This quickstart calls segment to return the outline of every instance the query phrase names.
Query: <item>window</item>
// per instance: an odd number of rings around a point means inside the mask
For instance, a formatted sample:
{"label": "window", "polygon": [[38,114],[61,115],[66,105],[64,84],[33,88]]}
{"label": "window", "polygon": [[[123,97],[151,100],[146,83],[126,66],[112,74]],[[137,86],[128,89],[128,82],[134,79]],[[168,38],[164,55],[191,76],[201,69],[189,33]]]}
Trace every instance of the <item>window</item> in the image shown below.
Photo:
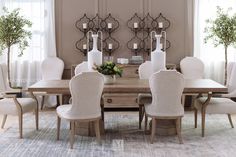
{"label": "window", "polygon": [[[206,25],[206,20],[210,18],[211,19],[215,18],[216,16],[216,7],[219,6],[225,10],[226,10],[231,7],[232,7],[232,13],[236,13],[236,0],[195,0],[195,9],[194,40],[194,55],[199,58],[205,63],[205,67],[206,77],[209,78],[213,79],[221,83],[223,83],[224,77],[223,79],[224,73],[224,50],[223,46],[214,47],[214,45],[209,42],[210,43],[205,44],[204,41],[204,37],[206,36],[204,33],[204,29]],[[229,47],[228,52],[228,61],[236,61],[236,49],[232,47]]]}

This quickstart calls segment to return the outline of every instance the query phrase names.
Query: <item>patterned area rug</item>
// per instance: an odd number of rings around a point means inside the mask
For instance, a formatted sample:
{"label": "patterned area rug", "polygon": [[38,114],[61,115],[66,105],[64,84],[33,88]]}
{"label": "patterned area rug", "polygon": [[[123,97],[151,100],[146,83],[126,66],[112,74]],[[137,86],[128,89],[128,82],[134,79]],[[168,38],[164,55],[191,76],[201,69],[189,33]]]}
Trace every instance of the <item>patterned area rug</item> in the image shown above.
{"label": "patterned area rug", "polygon": [[102,138],[102,145],[97,145],[95,137],[76,136],[76,138],[73,151],[70,149],[69,142],[69,127],[68,122],[62,120],[61,135],[61,140],[56,142],[56,113],[53,111],[40,113],[40,130],[35,132],[35,127],[34,116],[30,114],[24,117],[24,139],[18,139],[18,124],[17,122],[0,134],[0,156],[7,157],[16,157],[20,156],[25,157],[39,156],[48,157],[66,156],[89,157],[121,157],[125,156],[134,157],[160,157],[190,157],[194,156],[201,157],[222,157],[235,156],[236,146],[236,129],[232,129],[228,121],[227,115],[211,115],[206,117],[206,137],[202,139],[200,125],[195,130],[193,123],[193,113],[186,113],[182,123],[182,133],[184,144],[179,144],[176,136],[156,136],[154,144],[150,144],[149,140],[150,136],[144,134],[142,130],[138,130],[138,117],[137,113],[118,113],[105,113],[105,123],[106,133]]}

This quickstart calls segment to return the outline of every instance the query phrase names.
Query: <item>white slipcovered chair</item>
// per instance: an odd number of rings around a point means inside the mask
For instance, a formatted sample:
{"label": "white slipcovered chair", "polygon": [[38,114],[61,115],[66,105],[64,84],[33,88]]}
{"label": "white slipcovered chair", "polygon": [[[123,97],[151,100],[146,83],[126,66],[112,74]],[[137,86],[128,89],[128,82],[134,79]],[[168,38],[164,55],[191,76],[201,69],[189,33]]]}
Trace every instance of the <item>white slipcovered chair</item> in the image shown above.
{"label": "white slipcovered chair", "polygon": [[104,85],[104,78],[101,73],[95,72],[84,72],[73,77],[70,82],[69,86],[72,97],[72,104],[66,105],[64,105],[57,107],[58,122],[57,129],[57,138],[59,141],[60,132],[60,128],[61,118],[70,121],[71,127],[70,136],[70,140],[71,148],[73,148],[75,129],[75,122],[94,122],[97,140],[100,144],[100,135],[99,122],[101,118],[101,107],[100,105],[101,97]]}
{"label": "white slipcovered chair", "polygon": [[8,94],[14,93],[12,94],[21,93],[21,89],[14,89],[9,86],[7,75],[8,73],[7,69],[7,65],[5,64],[0,64],[0,77],[1,75],[0,80],[0,89],[3,91],[5,91],[5,93],[10,93]]}
{"label": "white slipcovered chair", "polygon": [[85,61],[81,63],[76,66],[74,71],[75,75],[79,75],[77,74],[84,72],[88,72],[89,71],[88,67],[88,63],[89,62]]}
{"label": "white slipcovered chair", "polygon": [[199,59],[195,57],[186,57],[180,61],[180,67],[181,71],[184,76],[185,79],[202,79],[204,76],[204,63]]}
{"label": "white slipcovered chair", "polygon": [[[199,59],[195,57],[186,57],[180,61],[180,65],[181,73],[183,74],[185,79],[203,79],[204,77],[204,63]],[[182,101],[183,101],[183,105],[185,105],[185,100],[187,95],[192,96],[191,107],[194,106],[194,101],[197,95],[198,94],[193,93],[189,93],[186,95],[187,94],[183,94]]]}
{"label": "white slipcovered chair", "polygon": [[[151,61],[146,61],[140,65],[138,69],[139,79],[149,79],[152,74],[153,74],[152,65]],[[142,119],[143,121],[144,112],[143,105],[144,107],[144,102],[151,101],[152,97],[151,94],[141,93],[138,96],[139,112],[139,129],[141,129]]]}
{"label": "white slipcovered chair", "polygon": [[226,85],[228,89],[228,93],[227,94],[223,94],[220,96],[224,97],[231,98],[236,98],[236,81],[235,83],[236,79],[236,62],[229,62],[228,65],[227,69],[228,73],[227,78],[227,83]]}
{"label": "white slipcovered chair", "polygon": [[227,80],[228,94],[222,94],[221,97],[213,97],[209,100],[208,101],[206,97],[201,97],[196,100],[195,105],[195,128],[197,128],[197,111],[200,110],[201,112],[202,108],[202,105],[205,105],[206,100],[208,104],[205,111],[203,111],[202,120],[202,135],[204,138],[205,130],[205,114],[227,114],[231,127],[234,128],[233,123],[231,118],[231,114],[236,114],[236,102],[235,102],[229,98],[236,98],[236,64],[234,63],[230,63],[228,67],[228,76]]}
{"label": "white slipcovered chair", "polygon": [[152,69],[152,65],[151,61],[146,61],[140,65],[138,70],[139,74],[139,79],[149,79],[150,77],[153,73]]}
{"label": "white slipcovered chair", "polygon": [[20,90],[15,91],[15,90],[10,88],[7,81],[7,70],[6,65],[2,64],[0,67],[0,80],[1,84],[0,89],[0,114],[3,114],[2,128],[4,128],[5,123],[8,115],[18,116],[19,122],[19,137],[22,138],[23,138],[23,114],[30,112],[35,112],[36,128],[37,131],[38,129],[38,103],[36,98],[31,92],[31,98],[16,98],[15,92],[16,93],[20,92],[18,91]]}
{"label": "white slipcovered chair", "polygon": [[147,127],[148,116],[152,118],[151,143],[153,143],[156,127],[156,120],[159,119],[172,119],[176,121],[176,130],[179,140],[180,143],[184,143],[182,142],[181,131],[181,119],[184,115],[184,108],[182,104],[181,103],[181,98],[184,88],[184,79],[183,75],[174,70],[164,70],[166,71],[161,71],[153,74],[150,78],[149,81],[149,85],[151,90],[152,96],[152,102],[149,104],[145,104],[145,131]]}
{"label": "white slipcovered chair", "polygon": [[[61,80],[64,68],[64,62],[60,59],[57,57],[50,57],[46,59],[42,62],[41,68],[42,70],[42,80]],[[42,95],[41,108],[42,111],[44,104],[45,96],[48,96],[52,94],[42,93],[38,93],[40,92],[34,94],[38,95]],[[57,96],[56,94],[57,100],[57,104],[62,104],[62,96],[63,95],[59,94]],[[53,95],[55,95],[54,93]]]}

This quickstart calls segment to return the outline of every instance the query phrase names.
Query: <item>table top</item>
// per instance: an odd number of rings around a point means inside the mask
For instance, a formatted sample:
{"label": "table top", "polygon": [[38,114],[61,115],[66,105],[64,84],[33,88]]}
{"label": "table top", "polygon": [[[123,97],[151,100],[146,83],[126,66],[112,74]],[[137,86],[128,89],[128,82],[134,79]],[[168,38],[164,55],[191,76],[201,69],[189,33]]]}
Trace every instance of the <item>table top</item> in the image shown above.
{"label": "table top", "polygon": [[[107,85],[104,86],[104,88],[103,92],[106,93],[150,93],[149,83],[148,80],[142,80],[135,78],[118,78],[115,84]],[[211,92],[216,93],[227,92],[227,88],[224,86],[212,80],[208,79],[194,79],[190,80],[186,79],[185,84],[184,93],[206,93]],[[36,92],[59,93],[70,93],[69,88],[69,81],[71,80],[43,80],[34,84],[28,88],[29,91]]]}

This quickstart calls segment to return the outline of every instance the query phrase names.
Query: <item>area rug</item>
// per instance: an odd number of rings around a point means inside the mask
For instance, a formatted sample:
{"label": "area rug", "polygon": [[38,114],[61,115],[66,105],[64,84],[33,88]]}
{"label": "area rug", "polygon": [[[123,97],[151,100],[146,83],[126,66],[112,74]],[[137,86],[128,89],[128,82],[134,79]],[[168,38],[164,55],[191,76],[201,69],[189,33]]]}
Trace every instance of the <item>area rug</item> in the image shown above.
{"label": "area rug", "polygon": [[232,129],[228,121],[227,115],[208,115],[206,118],[206,137],[202,138],[201,133],[200,121],[197,129],[194,129],[194,124],[193,113],[186,113],[182,123],[182,133],[184,144],[179,144],[177,136],[156,136],[154,144],[150,144],[150,136],[144,134],[143,130],[138,130],[138,113],[134,112],[127,112],[105,113],[105,125],[106,133],[102,138],[102,145],[97,145],[95,137],[77,136],[74,145],[74,149],[70,149],[69,140],[69,126],[67,121],[62,121],[61,132],[61,140],[56,142],[56,113],[53,111],[40,113],[40,130],[36,132],[35,127],[34,115],[29,114],[24,117],[24,131],[23,133],[24,139],[18,139],[18,124],[17,122],[0,134],[0,156],[7,157],[61,157],[59,156],[68,157],[121,157],[196,157],[232,157],[236,156],[236,129]]}

